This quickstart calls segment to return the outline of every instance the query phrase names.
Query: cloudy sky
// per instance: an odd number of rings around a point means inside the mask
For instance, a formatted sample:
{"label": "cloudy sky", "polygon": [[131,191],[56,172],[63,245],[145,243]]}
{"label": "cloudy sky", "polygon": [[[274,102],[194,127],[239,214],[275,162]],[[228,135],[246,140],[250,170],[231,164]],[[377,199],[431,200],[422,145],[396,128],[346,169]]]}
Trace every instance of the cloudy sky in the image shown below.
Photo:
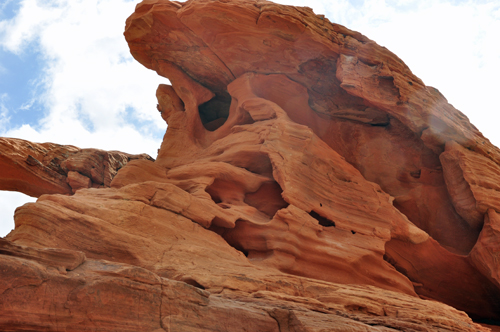
{"label": "cloudy sky", "polygon": [[[135,153],[148,153],[154,157],[167,126],[156,111],[155,91],[158,84],[167,81],[135,62],[130,55],[123,36],[124,22],[139,1],[132,0],[0,0],[0,136],[20,138],[36,142],[51,142]],[[476,126],[496,145],[500,145],[500,132],[496,123],[500,108],[498,103],[500,70],[500,2],[496,0],[481,0],[471,1],[449,0],[278,0],[279,3],[312,7],[317,14],[323,14],[332,21],[358,31],[397,54],[426,84],[438,88],[455,107],[465,113]],[[13,214],[15,207],[33,199],[21,194],[0,191],[0,237],[5,235],[13,228]]]}

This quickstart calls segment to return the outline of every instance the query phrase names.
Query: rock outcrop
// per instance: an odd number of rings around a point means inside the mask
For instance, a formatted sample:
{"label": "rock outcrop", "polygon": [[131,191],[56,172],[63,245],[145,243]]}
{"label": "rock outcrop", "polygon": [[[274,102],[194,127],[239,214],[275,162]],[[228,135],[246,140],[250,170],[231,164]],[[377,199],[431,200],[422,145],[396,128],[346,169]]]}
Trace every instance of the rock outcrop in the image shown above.
{"label": "rock outcrop", "polygon": [[126,165],[130,160],[141,159],[153,160],[148,154],[134,155],[117,151],[105,151],[97,149],[81,149],[74,146],[49,143],[35,143],[13,138],[0,138],[0,167],[2,173],[0,177],[0,190],[17,191],[33,197],[38,197],[43,194],[70,194],[81,188],[97,188],[108,187],[119,169]]}
{"label": "rock outcrop", "polygon": [[[500,272],[498,264],[500,221],[497,198],[500,152],[434,88],[426,87],[396,55],[360,34],[332,23],[307,8],[283,6],[260,0],[195,0],[182,3],[159,0],[144,0],[127,21],[125,35],[135,59],[169,79],[172,85],[160,85],[157,91],[158,110],[169,125],[156,161],[128,156],[127,162],[114,177],[105,175],[119,167],[101,167],[104,181],[98,183],[88,171],[94,159],[67,157],[65,181],[76,189],[74,195],[46,195],[15,210],[16,229],[0,242],[0,328],[14,330],[97,331],[489,331],[470,319],[500,320]],[[35,183],[29,190],[40,193],[71,193]],[[49,157],[30,155],[47,169]]]}

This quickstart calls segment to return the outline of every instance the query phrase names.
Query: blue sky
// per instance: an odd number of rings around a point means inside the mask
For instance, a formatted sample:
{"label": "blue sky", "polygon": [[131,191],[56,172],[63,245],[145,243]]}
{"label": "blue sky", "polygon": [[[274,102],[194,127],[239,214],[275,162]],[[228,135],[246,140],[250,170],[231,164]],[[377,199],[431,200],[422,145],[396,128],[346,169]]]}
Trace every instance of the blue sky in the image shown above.
{"label": "blue sky", "polygon": [[[169,82],[135,62],[130,55],[123,34],[125,20],[133,11],[138,1],[132,0],[0,0],[0,136],[15,137],[37,142],[51,142],[135,153],[148,153],[155,157],[166,127],[156,108],[155,90],[158,84]],[[496,145],[500,145],[500,132],[497,125],[499,84],[496,80],[500,77],[500,47],[497,40],[500,33],[500,3],[496,0],[485,1],[430,0],[278,0],[279,3],[312,7],[317,14],[325,14],[332,22],[339,23],[364,34],[395,53],[428,85],[438,88],[454,106],[466,114],[477,127]],[[7,234],[13,226],[13,209],[30,199],[21,194],[0,192],[0,236]]]}

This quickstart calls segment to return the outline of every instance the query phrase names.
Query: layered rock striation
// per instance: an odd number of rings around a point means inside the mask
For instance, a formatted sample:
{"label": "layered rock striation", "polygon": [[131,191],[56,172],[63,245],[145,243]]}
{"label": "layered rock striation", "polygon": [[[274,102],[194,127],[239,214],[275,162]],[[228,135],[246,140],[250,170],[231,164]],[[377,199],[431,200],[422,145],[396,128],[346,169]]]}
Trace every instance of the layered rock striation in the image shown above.
{"label": "layered rock striation", "polygon": [[[15,210],[16,229],[0,242],[1,280],[0,327],[8,329],[157,331],[488,331],[468,318],[498,320],[500,316],[499,246],[500,220],[497,200],[500,151],[435,89],[424,85],[397,56],[364,36],[316,15],[308,8],[277,5],[267,1],[229,1],[199,0],[182,3],[159,0],[144,0],[126,22],[125,35],[133,56],[142,64],[169,79],[172,85],[160,85],[157,90],[158,110],[169,125],[156,161],[131,156],[115,176],[105,176],[114,166],[99,171],[110,181],[73,188],[69,172],[76,172],[95,183],[91,174],[67,166],[66,178],[73,190],[57,191],[37,183],[25,190],[50,194]],[[30,155],[46,167],[50,148],[46,157]],[[74,165],[68,156],[63,165]]]}
{"label": "layered rock striation", "polygon": [[147,154],[134,155],[117,151],[105,151],[97,149],[81,149],[74,146],[49,143],[35,143],[20,139],[0,137],[0,167],[2,171],[0,178],[0,190],[17,191],[33,197],[38,197],[44,194],[70,194],[81,188],[98,188],[109,187],[112,180],[119,170],[131,160],[139,159],[154,160]]}

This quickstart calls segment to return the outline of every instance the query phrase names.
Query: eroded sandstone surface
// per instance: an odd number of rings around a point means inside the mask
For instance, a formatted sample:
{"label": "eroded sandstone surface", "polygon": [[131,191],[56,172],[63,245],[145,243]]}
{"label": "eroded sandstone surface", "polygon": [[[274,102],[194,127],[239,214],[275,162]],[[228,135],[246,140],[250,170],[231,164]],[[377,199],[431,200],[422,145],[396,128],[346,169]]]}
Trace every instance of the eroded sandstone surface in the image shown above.
{"label": "eroded sandstone surface", "polygon": [[[156,161],[122,154],[127,160],[117,167],[118,153],[90,152],[90,156],[102,156],[99,183],[92,173],[94,157],[79,158],[75,147],[42,147],[47,150],[10,159],[10,166],[33,159],[48,170],[54,158],[70,153],[59,165],[67,172],[60,177],[64,187],[41,171],[30,171],[31,180],[15,189],[40,196],[39,200],[16,209],[16,229],[0,241],[0,328],[13,330],[96,331],[489,331],[470,319],[487,319],[490,324],[500,318],[500,206],[497,199],[500,183],[500,151],[435,89],[424,85],[396,55],[362,35],[334,23],[304,7],[283,6],[260,0],[195,0],[182,3],[159,0],[143,0],[126,22],[125,37],[136,60],[170,80],[171,84],[157,88],[158,111],[169,125]],[[0,189],[13,190],[11,176],[1,176]]]}
{"label": "eroded sandstone surface", "polygon": [[105,151],[97,149],[81,149],[74,146],[49,143],[35,143],[20,139],[0,137],[0,167],[1,171],[0,190],[17,191],[35,197],[45,194],[69,194],[83,188],[98,188],[109,187],[118,170],[127,164],[130,160],[141,159],[153,160],[148,154],[134,155],[117,151]]}

